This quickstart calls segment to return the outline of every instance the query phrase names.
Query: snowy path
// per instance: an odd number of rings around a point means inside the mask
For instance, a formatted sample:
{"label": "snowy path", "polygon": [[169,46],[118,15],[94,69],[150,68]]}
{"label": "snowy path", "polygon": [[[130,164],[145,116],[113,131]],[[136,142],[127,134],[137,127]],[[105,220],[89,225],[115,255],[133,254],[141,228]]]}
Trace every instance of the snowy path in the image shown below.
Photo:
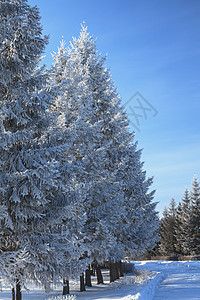
{"label": "snowy path", "polygon": [[173,300],[181,300],[185,299],[189,300],[193,299],[200,299],[200,274],[198,269],[198,271],[193,269],[187,268],[189,269],[184,272],[173,272],[167,275],[166,279],[163,280],[156,290],[155,293],[153,300],[168,299]]}
{"label": "snowy path", "polygon": [[[141,269],[147,269],[156,271],[160,272],[163,276],[163,280],[155,287],[154,295],[152,295],[152,299],[155,300],[167,299],[174,300],[193,300],[200,299],[200,262],[191,262],[145,262],[137,263],[138,265],[137,267]],[[144,299],[142,297],[140,299]]]}

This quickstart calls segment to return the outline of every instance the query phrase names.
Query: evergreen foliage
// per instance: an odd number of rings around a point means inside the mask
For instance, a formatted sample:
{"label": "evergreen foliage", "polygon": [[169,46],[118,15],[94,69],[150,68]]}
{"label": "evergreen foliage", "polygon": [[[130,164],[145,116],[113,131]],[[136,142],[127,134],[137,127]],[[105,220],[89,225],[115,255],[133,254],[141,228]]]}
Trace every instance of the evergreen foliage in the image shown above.
{"label": "evergreen foliage", "polygon": [[[152,182],[152,179],[145,180],[145,174],[142,170],[143,165],[140,161],[140,151],[136,150],[137,145],[133,143],[133,135],[129,133],[127,116],[123,111],[121,102],[112,82],[109,70],[104,66],[105,60],[97,53],[96,44],[83,24],[79,39],[73,39],[68,52],[65,48],[64,42],[62,40],[58,53],[54,55],[54,63],[51,68],[50,85],[58,87],[58,93],[55,98],[55,104],[59,113],[60,126],[69,132],[74,138],[68,151],[72,153],[70,160],[79,163],[82,184],[86,184],[89,188],[84,204],[87,215],[87,220],[85,228],[85,241],[88,245],[88,251],[93,259],[100,261],[109,259],[115,261],[122,259],[125,254],[132,254],[139,250],[143,251],[154,244],[156,239],[155,232],[158,222],[155,205],[151,203],[153,196],[153,192],[148,194],[147,191]],[[145,226],[149,226],[150,222],[152,226],[148,236]]]}
{"label": "evergreen foliage", "polygon": [[0,131],[0,200],[2,208],[3,216],[1,223],[1,271],[6,273],[3,277],[8,279],[13,283],[17,280],[21,282],[24,275],[24,269],[34,261],[30,257],[33,252],[33,248],[42,245],[45,252],[44,238],[40,223],[43,218],[44,209],[51,200],[51,191],[54,186],[54,176],[45,152],[43,145],[43,132],[48,127],[47,96],[44,86],[45,82],[45,77],[42,69],[37,67],[47,43],[47,37],[42,37],[41,33],[40,18],[37,8],[28,6],[27,1],[11,1],[7,0],[0,3],[1,36],[0,41],[0,82],[1,108]]}
{"label": "evergreen foliage", "polygon": [[52,115],[50,111],[50,104],[53,99],[47,91],[46,84],[46,76],[44,67],[37,67],[47,43],[47,37],[42,37],[39,12],[36,7],[31,7],[25,1],[1,1],[0,11],[1,23],[1,55],[0,59],[1,83],[1,125],[0,137],[1,141],[0,148],[0,201],[2,210],[1,217],[1,247],[0,260],[2,277],[12,284],[24,284],[29,277],[48,287],[50,281],[56,281],[55,272],[67,259],[67,255],[63,256],[62,245],[67,243],[67,236],[71,237],[70,242],[66,248],[71,253],[75,253],[79,249],[73,245],[73,237],[69,231],[69,223],[71,227],[74,222],[68,223],[68,227],[65,226],[63,217],[69,215],[71,221],[76,213],[76,207],[66,207],[66,201],[61,203],[66,192],[59,168],[59,162],[55,160],[55,153],[59,150],[54,147],[50,138],[52,130],[51,126]]}
{"label": "evergreen foliage", "polygon": [[161,238],[158,252],[163,255],[170,256],[182,256],[186,255],[195,257],[199,257],[200,253],[200,186],[196,176],[193,178],[191,192],[186,188],[182,199],[179,203],[177,208],[176,208],[174,200],[171,201],[169,208],[164,210],[160,228],[159,233]]}
{"label": "evergreen foliage", "polygon": [[190,252],[188,246],[188,242],[187,242],[189,235],[189,221],[191,212],[190,210],[191,206],[190,199],[190,195],[188,190],[186,187],[182,201],[180,202],[177,210],[176,227],[176,232],[177,246],[176,244],[177,252],[181,255],[190,255]]}
{"label": "evergreen foliage", "polygon": [[199,183],[196,177],[195,176],[192,182],[192,188],[190,192],[190,201],[191,203],[190,208],[190,212],[188,221],[187,226],[187,233],[186,241],[187,247],[191,255],[200,255],[200,188]]}
{"label": "evergreen foliage", "polygon": [[163,213],[163,219],[161,220],[160,233],[160,251],[162,255],[171,256],[176,255],[177,251],[176,250],[176,242],[177,244],[176,237],[176,231],[175,233],[176,225],[176,221],[177,211],[176,204],[173,198],[172,197],[168,210],[166,207]]}
{"label": "evergreen foliage", "polygon": [[[153,247],[157,239],[156,232],[158,225],[158,219],[153,200],[154,192],[149,192],[153,178],[147,178],[141,160],[141,150],[137,150],[137,144],[133,141],[134,135],[129,130],[127,117],[111,78],[110,72],[105,66],[105,57],[101,57],[96,50],[96,44],[83,24],[79,39],[74,40],[67,51],[63,40],[57,54],[53,56],[54,61],[49,71],[44,66],[39,67],[49,37],[43,36],[38,8],[30,6],[26,0],[0,0],[0,94],[1,98],[0,109],[0,274],[10,285],[17,287],[17,300],[21,298],[21,287],[30,279],[44,285],[46,290],[50,289],[52,283],[63,280],[69,290],[69,278],[81,276],[93,259],[98,270],[97,262],[104,260],[116,262],[128,255],[140,254]],[[193,196],[194,208],[196,203]]]}

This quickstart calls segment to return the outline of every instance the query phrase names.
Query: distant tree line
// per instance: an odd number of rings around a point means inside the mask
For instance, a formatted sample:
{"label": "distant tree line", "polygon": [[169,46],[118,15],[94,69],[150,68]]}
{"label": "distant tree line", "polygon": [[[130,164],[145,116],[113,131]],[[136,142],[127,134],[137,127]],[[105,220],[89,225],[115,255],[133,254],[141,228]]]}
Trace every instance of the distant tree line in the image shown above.
{"label": "distant tree line", "polygon": [[164,209],[163,216],[160,223],[159,231],[160,241],[151,253],[153,257],[154,256],[159,256],[160,255],[174,258],[175,259],[180,259],[184,256],[190,256],[197,259],[200,257],[200,185],[195,175],[192,181],[191,190],[189,190],[186,188],[182,199],[177,205],[174,199],[171,200],[169,207]]}

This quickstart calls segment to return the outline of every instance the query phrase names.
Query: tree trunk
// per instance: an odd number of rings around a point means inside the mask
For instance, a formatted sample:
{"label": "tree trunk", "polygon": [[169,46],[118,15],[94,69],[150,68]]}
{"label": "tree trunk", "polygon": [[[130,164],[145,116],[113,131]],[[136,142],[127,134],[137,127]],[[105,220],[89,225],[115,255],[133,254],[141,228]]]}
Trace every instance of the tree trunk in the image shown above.
{"label": "tree trunk", "polygon": [[95,276],[95,272],[94,261],[93,263],[92,261],[91,266],[90,272],[91,276]]}
{"label": "tree trunk", "polygon": [[12,291],[12,300],[15,300],[15,288],[13,286]]}
{"label": "tree trunk", "polygon": [[86,290],[85,288],[84,279],[84,275],[83,273],[80,277],[80,292],[82,292]]}
{"label": "tree trunk", "polygon": [[16,288],[16,300],[22,300],[21,287],[20,283],[17,279]]}
{"label": "tree trunk", "polygon": [[124,276],[123,271],[123,266],[121,261],[119,261],[119,276],[122,277]]}
{"label": "tree trunk", "polygon": [[115,262],[115,280],[118,279],[119,279],[119,266],[118,262]]}
{"label": "tree trunk", "polygon": [[115,281],[115,267],[113,262],[110,262],[110,283]]}
{"label": "tree trunk", "polygon": [[65,279],[63,279],[63,295],[65,295],[69,294],[69,280]]}
{"label": "tree trunk", "polygon": [[101,284],[102,283],[103,285],[104,281],[103,283],[103,278],[102,274],[101,269],[98,263],[97,262],[95,266],[96,268],[97,280],[97,284]]}
{"label": "tree trunk", "polygon": [[87,270],[86,268],[85,275],[85,285],[89,287],[91,287],[92,286],[91,281],[91,274],[90,267],[89,265]]}

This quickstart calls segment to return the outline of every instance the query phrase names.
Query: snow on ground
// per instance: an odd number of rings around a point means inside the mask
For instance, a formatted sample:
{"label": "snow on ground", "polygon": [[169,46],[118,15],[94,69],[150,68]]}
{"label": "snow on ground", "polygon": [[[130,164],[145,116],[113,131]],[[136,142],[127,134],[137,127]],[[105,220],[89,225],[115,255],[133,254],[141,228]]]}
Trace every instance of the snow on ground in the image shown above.
{"label": "snow on ground", "polygon": [[150,299],[157,300],[165,299],[176,300],[193,300],[200,299],[200,262],[198,261],[181,262],[159,261],[149,261],[145,262],[136,262],[135,264],[137,269],[143,269],[160,272],[162,279],[159,285],[155,283],[152,294],[152,298],[145,297],[141,297],[140,299],[147,300],[152,300]]}
{"label": "snow on ground", "polygon": [[[103,272],[104,284],[96,285],[96,277],[92,277],[92,287],[86,287],[86,292],[78,292],[79,288],[79,282],[74,281],[70,281],[70,294],[75,295],[77,300],[99,299],[103,300],[108,299],[122,299],[126,296],[130,294],[135,292],[142,284],[146,284],[149,279],[155,277],[155,272],[151,272],[150,270],[139,270],[134,274],[128,274],[112,283],[109,283],[109,274],[107,270]],[[30,290],[29,292],[24,290],[22,292],[23,300],[60,300],[67,299],[67,297],[61,297],[62,293],[62,287],[57,287],[54,291],[47,294],[41,289],[34,287],[29,286]],[[11,292],[10,287],[4,287],[0,293],[0,300],[11,300]],[[70,300],[75,300],[71,296]]]}
{"label": "snow on ground", "polygon": [[[87,292],[77,292],[79,289],[79,283],[74,281],[70,283],[70,289],[71,297],[62,297],[62,287],[58,287],[53,291],[47,294],[43,290],[31,287],[29,292],[23,290],[23,300],[62,300],[66,299],[71,300],[109,300],[107,299],[115,300],[119,299],[128,300],[162,300],[160,299],[193,300],[200,299],[200,261],[181,262],[159,261],[140,261],[134,262],[137,270],[136,274],[129,274],[113,283],[109,283],[108,271],[103,271],[104,279],[104,284],[96,285],[96,277],[92,277],[92,282],[93,286],[89,288],[87,286]],[[0,300],[11,300],[11,295],[10,288],[6,288],[4,287],[2,292],[0,292]]]}

